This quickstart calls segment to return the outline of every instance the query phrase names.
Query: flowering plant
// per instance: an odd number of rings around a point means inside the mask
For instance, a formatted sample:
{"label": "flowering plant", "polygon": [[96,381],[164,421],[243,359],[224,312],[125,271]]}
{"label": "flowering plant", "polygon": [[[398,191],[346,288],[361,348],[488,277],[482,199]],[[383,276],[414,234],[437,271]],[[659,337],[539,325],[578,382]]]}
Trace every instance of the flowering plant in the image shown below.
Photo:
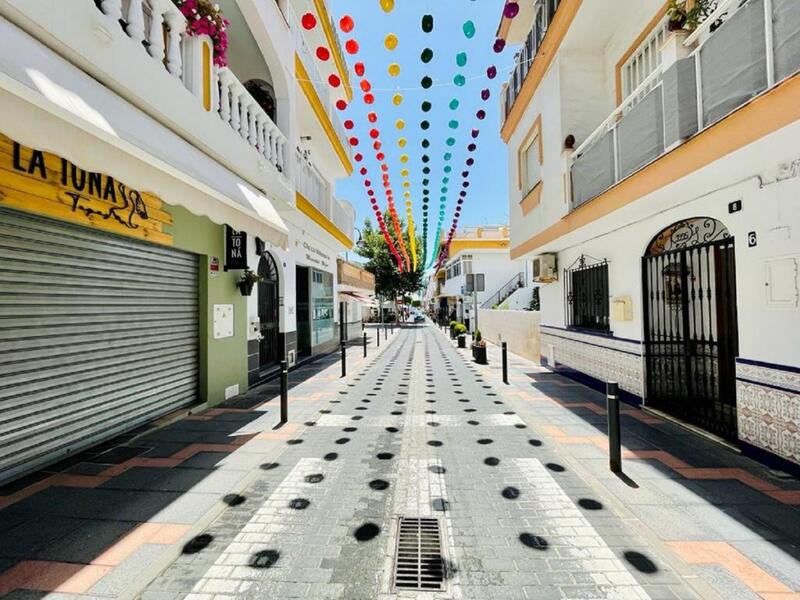
{"label": "flowering plant", "polygon": [[214,64],[220,67],[227,67],[227,54],[228,42],[227,29],[229,22],[222,14],[218,4],[214,4],[208,0],[172,0],[187,20],[187,35],[208,35],[212,41],[214,52]]}

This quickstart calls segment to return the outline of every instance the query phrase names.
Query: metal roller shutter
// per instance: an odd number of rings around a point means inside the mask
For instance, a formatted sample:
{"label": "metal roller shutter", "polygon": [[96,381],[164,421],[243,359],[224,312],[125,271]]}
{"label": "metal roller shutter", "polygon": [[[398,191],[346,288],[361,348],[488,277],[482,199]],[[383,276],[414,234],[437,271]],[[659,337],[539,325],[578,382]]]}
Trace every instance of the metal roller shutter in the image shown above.
{"label": "metal roller shutter", "polygon": [[198,367],[198,263],[195,255],[55,221],[0,209],[0,483],[196,401],[197,397]]}

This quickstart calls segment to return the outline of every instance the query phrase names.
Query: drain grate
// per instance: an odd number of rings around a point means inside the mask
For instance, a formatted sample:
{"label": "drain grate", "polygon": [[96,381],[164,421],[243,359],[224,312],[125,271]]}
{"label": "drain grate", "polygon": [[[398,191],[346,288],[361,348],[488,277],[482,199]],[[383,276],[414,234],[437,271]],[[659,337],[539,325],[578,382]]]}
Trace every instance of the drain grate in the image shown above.
{"label": "drain grate", "polygon": [[395,558],[394,584],[395,590],[408,590],[435,591],[443,589],[445,577],[441,541],[440,522],[435,518],[400,517]]}

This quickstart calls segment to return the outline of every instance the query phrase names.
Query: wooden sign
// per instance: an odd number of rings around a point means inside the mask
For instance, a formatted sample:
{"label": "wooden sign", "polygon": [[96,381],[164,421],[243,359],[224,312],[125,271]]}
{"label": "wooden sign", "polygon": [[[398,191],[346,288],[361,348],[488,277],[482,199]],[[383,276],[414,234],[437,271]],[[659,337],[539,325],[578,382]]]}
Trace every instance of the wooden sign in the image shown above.
{"label": "wooden sign", "polygon": [[64,158],[38,150],[27,148],[0,133],[0,207],[9,207],[165,245],[173,245],[172,235],[164,232],[164,225],[172,225],[172,217],[163,207],[162,201],[156,196],[130,188],[108,175],[81,169]]}

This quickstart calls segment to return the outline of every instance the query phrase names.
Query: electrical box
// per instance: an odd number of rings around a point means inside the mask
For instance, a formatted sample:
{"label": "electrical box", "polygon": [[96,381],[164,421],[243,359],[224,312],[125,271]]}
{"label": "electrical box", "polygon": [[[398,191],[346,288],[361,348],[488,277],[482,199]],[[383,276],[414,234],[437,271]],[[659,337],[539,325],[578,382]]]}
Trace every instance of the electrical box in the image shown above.
{"label": "electrical box", "polygon": [[612,298],[611,311],[611,320],[616,321],[633,321],[633,313],[632,300],[630,296],[621,296]]}
{"label": "electrical box", "polygon": [[538,256],[533,259],[533,281],[540,283],[551,283],[557,281],[557,259],[556,255],[551,253]]}
{"label": "electrical box", "polygon": [[215,304],[213,307],[213,335],[214,339],[220,339],[234,337],[234,304]]}
{"label": "electrical box", "polygon": [[260,330],[260,320],[258,317],[254,317],[249,321],[248,336],[248,340],[260,340],[262,336]]}
{"label": "electrical box", "polygon": [[769,260],[765,261],[765,284],[767,307],[774,309],[796,309],[800,307],[800,262],[800,258],[788,257]]}

